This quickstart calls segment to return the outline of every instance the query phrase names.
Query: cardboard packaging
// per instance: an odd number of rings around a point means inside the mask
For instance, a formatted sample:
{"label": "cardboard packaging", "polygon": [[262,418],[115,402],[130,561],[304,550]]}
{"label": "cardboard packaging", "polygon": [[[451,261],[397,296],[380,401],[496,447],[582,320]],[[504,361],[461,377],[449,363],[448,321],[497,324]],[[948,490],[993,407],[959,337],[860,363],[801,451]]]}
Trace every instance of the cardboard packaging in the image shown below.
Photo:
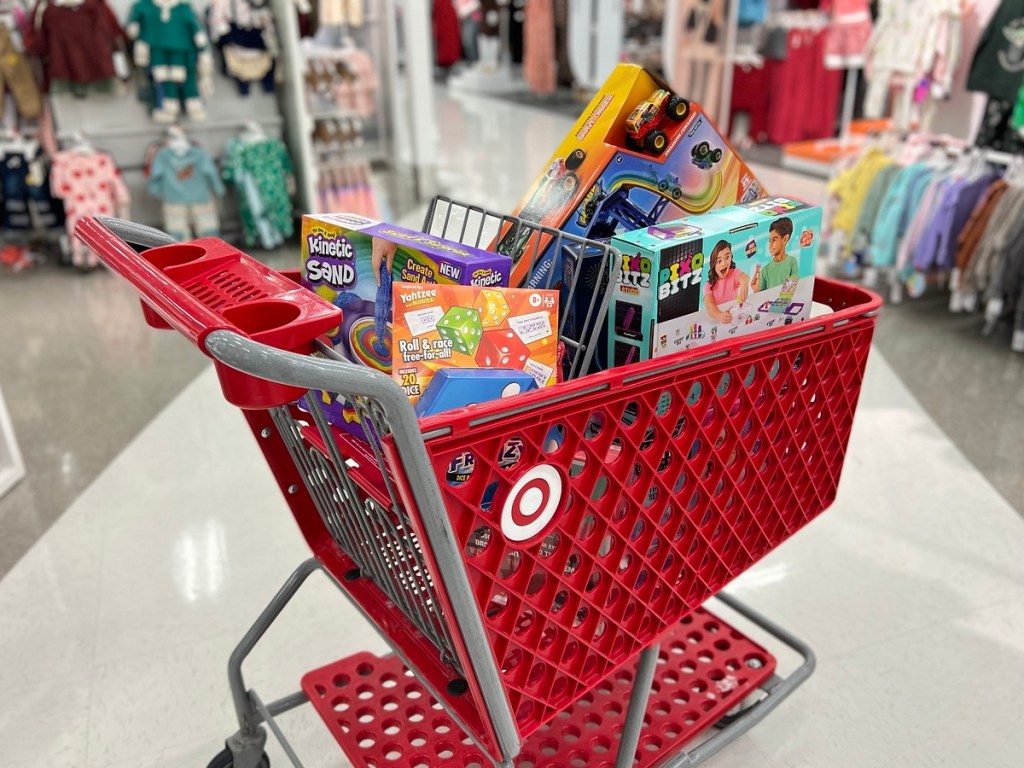
{"label": "cardboard packaging", "polygon": [[613,295],[608,317],[608,355],[614,366],[655,358],[780,325],[803,321],[810,317],[815,266],[820,239],[821,209],[779,197],[767,199],[620,235],[612,243],[622,254],[622,262],[611,277]]}

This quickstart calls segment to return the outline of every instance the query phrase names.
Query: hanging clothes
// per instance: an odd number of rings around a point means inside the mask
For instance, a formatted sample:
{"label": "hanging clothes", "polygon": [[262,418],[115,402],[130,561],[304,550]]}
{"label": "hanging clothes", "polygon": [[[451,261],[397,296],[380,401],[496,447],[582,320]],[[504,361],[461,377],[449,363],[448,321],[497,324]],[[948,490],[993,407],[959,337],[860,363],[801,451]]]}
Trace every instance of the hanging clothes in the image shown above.
{"label": "hanging clothes", "polygon": [[227,142],[222,163],[224,180],[236,187],[242,217],[244,241],[249,247],[258,244],[267,249],[276,247],[293,234],[294,228],[291,199],[288,191],[289,179],[293,173],[293,165],[284,143],[277,139],[265,139],[253,141],[236,138]]}
{"label": "hanging clothes", "polygon": [[864,104],[865,115],[870,118],[881,118],[887,114],[886,104],[891,91],[896,90],[900,94],[892,110],[892,116],[897,128],[906,129],[911,123],[915,99],[922,100],[935,96],[943,97],[950,92],[953,74],[960,58],[960,28],[962,12],[960,0],[879,0],[879,16],[866,49],[866,73],[869,85]]}
{"label": "hanging clothes", "polygon": [[3,202],[0,220],[3,230],[22,231],[54,228],[63,224],[63,212],[58,202],[54,200],[49,190],[44,157],[36,143],[20,141],[7,145],[0,143],[0,190]]}
{"label": "hanging clothes", "polygon": [[27,34],[26,50],[42,59],[45,78],[44,88],[53,92],[71,92],[78,96],[84,96],[91,90],[109,91],[113,89],[115,81],[114,52],[124,50],[125,35],[105,0],[75,0],[71,2],[54,2],[39,0],[32,15],[33,22]]}
{"label": "hanging clothes", "polygon": [[882,210],[882,206],[888,192],[903,170],[897,163],[892,163],[883,167],[875,177],[868,190],[852,230],[851,245],[855,248],[861,247],[865,244],[870,242],[872,233]]}
{"label": "hanging clothes", "polygon": [[31,66],[21,51],[16,48],[9,29],[0,22],[0,110],[2,112],[5,92],[10,93],[20,116],[29,120],[38,118],[42,109],[42,101]]}
{"label": "hanging clothes", "polygon": [[455,9],[450,0],[433,0],[432,20],[435,60],[436,65],[442,68],[447,68],[452,66],[462,58],[459,21]]}
{"label": "hanging clothes", "polygon": [[998,178],[997,173],[985,172],[976,177],[954,177],[944,189],[932,214],[931,220],[921,237],[914,252],[913,265],[916,270],[927,271],[934,269],[949,270],[955,266],[955,254],[958,235],[965,227],[977,203]]}
{"label": "hanging clothes", "polygon": [[358,27],[363,26],[365,19],[364,0],[318,0],[319,12],[319,22],[321,26],[328,27],[347,25]]}
{"label": "hanging clothes", "polygon": [[1006,102],[1015,102],[1024,72],[1024,0],[1002,0],[982,35],[973,57],[967,84],[968,90],[984,93]]}
{"label": "hanging clothes", "polygon": [[955,255],[955,267],[962,273],[977,249],[984,234],[988,227],[999,204],[1009,188],[1008,184],[1002,179],[997,179],[981,198],[958,236]]}
{"label": "hanging clothes", "polygon": [[273,92],[275,84],[275,70],[279,47],[272,9],[267,0],[213,0],[207,12],[207,21],[211,39],[221,53],[223,75],[235,79],[240,95],[249,95],[251,83],[259,83],[264,92]]}
{"label": "hanging clothes", "polygon": [[201,77],[203,81],[202,91],[210,92],[211,65],[208,35],[188,0],[136,0],[130,10],[127,31],[129,37],[134,41],[134,59],[138,66],[147,67],[151,75],[157,95],[154,100],[153,119],[159,122],[171,123],[177,120],[183,102],[185,110],[190,117],[197,120],[205,118],[205,110],[201,97]]}
{"label": "hanging clothes", "polygon": [[182,241],[191,239],[193,230],[196,237],[217,236],[221,233],[216,201],[217,197],[223,196],[225,189],[212,158],[203,148],[194,145],[184,148],[167,146],[157,152],[153,160],[148,186],[149,192],[163,202],[164,230],[176,239]]}
{"label": "hanging clothes", "polygon": [[95,216],[112,216],[118,213],[118,208],[127,208],[130,204],[130,194],[113,159],[104,152],[66,150],[58,152],[52,161],[50,181],[53,194],[63,200],[67,232],[71,241],[72,263],[81,268],[90,268],[99,265],[99,260],[73,234],[79,219]]}
{"label": "hanging clothes", "polygon": [[1014,155],[1024,153],[1024,140],[1019,131],[1014,128],[1013,119],[1015,108],[1015,103],[995,96],[990,96],[986,104],[985,111],[979,128],[975,143],[979,146]]}
{"label": "hanging clothes", "polygon": [[860,157],[856,164],[829,182],[828,191],[839,200],[839,208],[831,223],[832,230],[844,232],[849,244],[861,208],[873,182],[878,173],[892,162],[881,149],[871,148]]}
{"label": "hanging clothes", "polygon": [[914,163],[902,169],[884,198],[870,238],[870,247],[868,253],[868,262],[874,267],[892,267],[896,262],[899,248],[925,193],[932,179],[934,169],[925,163]]}
{"label": "hanging clothes", "polygon": [[768,9],[768,4],[767,0],[739,0],[738,17],[738,22],[740,26],[749,26],[763,24],[766,18]]}
{"label": "hanging clothes", "polygon": [[523,76],[533,92],[539,94],[548,94],[557,90],[557,74],[555,54],[555,24],[553,0],[528,0],[525,10]]}
{"label": "hanging clothes", "polygon": [[991,277],[997,265],[1000,255],[1019,238],[1024,227],[1024,189],[1011,186],[1003,196],[994,210],[989,223],[975,251],[971,256],[964,271],[960,286],[964,294],[982,293],[988,288]]}
{"label": "hanging clothes", "polygon": [[830,8],[831,16],[825,39],[825,66],[831,69],[863,68],[866,62],[865,52],[873,31],[873,26],[869,0],[826,0]]}

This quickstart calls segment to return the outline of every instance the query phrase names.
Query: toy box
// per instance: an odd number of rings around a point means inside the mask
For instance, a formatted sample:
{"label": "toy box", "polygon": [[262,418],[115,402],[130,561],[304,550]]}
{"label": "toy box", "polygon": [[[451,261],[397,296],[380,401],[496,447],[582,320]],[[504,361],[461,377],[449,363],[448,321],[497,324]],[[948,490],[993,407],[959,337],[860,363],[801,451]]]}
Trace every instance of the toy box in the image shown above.
{"label": "toy box", "polygon": [[613,294],[608,316],[608,356],[614,366],[623,365],[784,324],[806,320],[810,315],[815,264],[820,239],[821,209],[782,198],[767,199],[617,236],[612,243],[622,252],[622,263],[611,279]]}
{"label": "toy box", "polygon": [[[392,353],[391,324],[391,292],[396,282],[476,285],[492,287],[507,286],[512,261],[507,257],[353,214],[304,215],[302,231],[302,284],[343,310],[342,326],[330,337],[335,350],[350,361],[390,373]],[[323,404],[328,421],[358,435],[362,434],[353,408],[342,399],[325,393]],[[376,249],[381,280],[375,278],[374,255]],[[389,276],[384,265],[393,253],[393,265]]]}
{"label": "toy box", "polygon": [[468,369],[442,368],[437,370],[432,379],[415,404],[415,411],[421,418],[457,408],[466,407],[473,404],[514,396],[537,388],[537,382],[529,372],[510,369]]}
{"label": "toy box", "polygon": [[[590,239],[608,241],[615,235],[757,199],[763,194],[762,185],[699,105],[673,95],[663,81],[637,65],[621,64],[615,68],[514,212],[522,218]],[[542,240],[536,265],[531,269],[533,243],[528,242],[528,234],[506,226],[499,237],[495,249],[514,258],[511,285],[531,287],[559,286],[567,270],[589,269],[580,254],[556,253]],[[576,310],[569,309],[567,323]],[[603,273],[603,265],[592,266]]]}
{"label": "toy box", "polygon": [[[391,281],[492,286],[507,286],[509,277],[510,258],[399,227],[350,214],[303,216],[302,263],[302,284],[343,310],[343,325],[333,339],[336,349],[350,360],[390,373],[391,351],[389,325]],[[374,240],[380,254],[395,253],[390,280],[375,278],[373,262]]]}
{"label": "toy box", "polygon": [[554,291],[515,289],[494,290],[470,286],[394,284],[393,295],[394,339],[392,376],[414,402],[429,389],[434,373],[443,368],[477,369],[481,368],[525,371],[533,377],[538,388],[556,383],[558,335],[558,293]]}

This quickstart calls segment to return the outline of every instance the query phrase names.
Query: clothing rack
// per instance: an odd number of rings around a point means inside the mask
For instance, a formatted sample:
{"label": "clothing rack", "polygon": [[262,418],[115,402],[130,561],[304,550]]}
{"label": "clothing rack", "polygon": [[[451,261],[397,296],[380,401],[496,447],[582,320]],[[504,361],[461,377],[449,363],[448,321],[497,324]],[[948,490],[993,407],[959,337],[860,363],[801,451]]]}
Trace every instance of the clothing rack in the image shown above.
{"label": "clothing rack", "polygon": [[850,276],[860,264],[864,283],[871,286],[886,283],[891,304],[917,298],[936,289],[949,292],[949,310],[967,314],[983,310],[982,334],[991,335],[1000,321],[1012,314],[1014,328],[1011,349],[1024,353],[1024,205],[1024,156],[970,146],[956,138],[923,134],[884,134],[871,137],[862,153],[836,174],[829,187],[833,195],[828,215],[833,229],[832,252]]}

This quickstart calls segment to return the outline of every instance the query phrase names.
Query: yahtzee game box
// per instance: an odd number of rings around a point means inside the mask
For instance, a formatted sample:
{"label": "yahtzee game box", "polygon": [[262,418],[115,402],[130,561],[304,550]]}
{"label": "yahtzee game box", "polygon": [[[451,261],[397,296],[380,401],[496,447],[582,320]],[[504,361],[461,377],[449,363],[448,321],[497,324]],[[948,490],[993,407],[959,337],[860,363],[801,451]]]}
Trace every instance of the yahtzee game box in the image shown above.
{"label": "yahtzee game box", "polygon": [[501,369],[530,373],[539,388],[557,383],[558,293],[554,291],[519,289],[488,289],[473,286],[395,284],[393,291],[393,357],[392,376],[414,402],[427,391],[437,371],[444,368],[475,369]]}

